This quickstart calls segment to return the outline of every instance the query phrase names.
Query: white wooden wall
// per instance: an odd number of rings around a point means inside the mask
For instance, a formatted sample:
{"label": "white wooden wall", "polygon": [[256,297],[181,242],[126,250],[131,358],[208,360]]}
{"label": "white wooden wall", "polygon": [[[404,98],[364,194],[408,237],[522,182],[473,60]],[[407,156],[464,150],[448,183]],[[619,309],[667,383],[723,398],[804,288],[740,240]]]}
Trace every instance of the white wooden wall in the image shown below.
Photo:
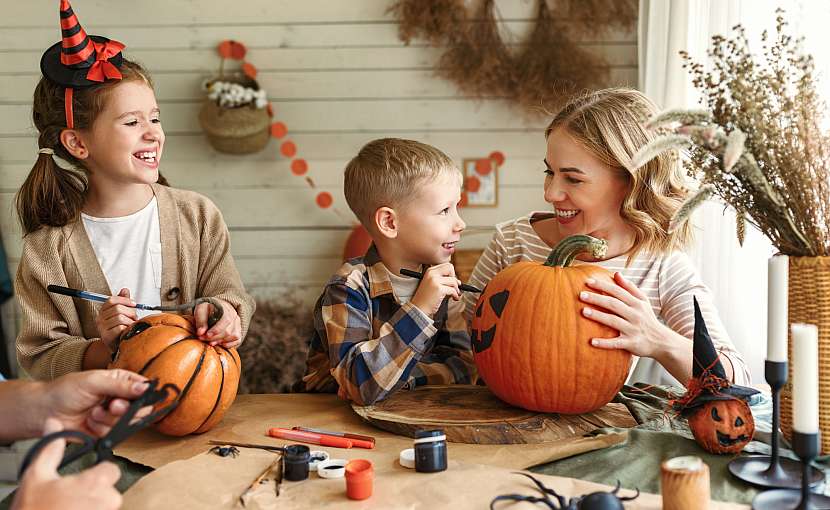
{"label": "white wooden wall", "polygon": [[[432,76],[432,67],[440,51],[417,44],[405,47],[397,37],[397,25],[385,12],[392,0],[143,0],[139,1],[73,0],[73,8],[88,33],[109,36],[127,44],[126,55],[145,64],[153,75],[167,139],[161,169],[174,186],[194,189],[212,198],[223,212],[231,232],[233,253],[247,287],[255,296],[277,296],[286,291],[299,292],[305,302],[312,302],[324,281],[337,268],[351,218],[342,193],[342,168],[361,146],[371,139],[387,136],[411,138],[433,144],[458,161],[500,150],[507,159],[501,170],[498,208],[467,208],[463,213],[469,229],[462,247],[484,247],[493,224],[545,206],[541,193],[544,119],[530,120],[501,100],[476,101],[460,96],[453,84]],[[42,51],[59,39],[57,0],[6,3],[0,25],[0,226],[13,273],[20,256],[22,242],[12,199],[35,159],[36,139],[30,116],[32,91],[40,76],[38,64]],[[218,69],[217,42],[234,38],[249,46],[248,60],[259,68],[259,80],[274,105],[275,119],[285,123],[301,157],[309,160],[309,174],[321,189],[331,192],[342,215],[315,207],[313,193],[302,178],[293,176],[274,139],[262,153],[245,156],[216,154],[204,139],[196,119],[202,99],[199,84]],[[610,84],[636,85],[637,67],[636,31],[607,33],[601,40],[582,40],[583,47],[606,56],[613,67]],[[531,27],[534,0],[499,0],[497,4],[507,36],[520,36]],[[8,326],[14,307],[6,306],[4,322]]]}

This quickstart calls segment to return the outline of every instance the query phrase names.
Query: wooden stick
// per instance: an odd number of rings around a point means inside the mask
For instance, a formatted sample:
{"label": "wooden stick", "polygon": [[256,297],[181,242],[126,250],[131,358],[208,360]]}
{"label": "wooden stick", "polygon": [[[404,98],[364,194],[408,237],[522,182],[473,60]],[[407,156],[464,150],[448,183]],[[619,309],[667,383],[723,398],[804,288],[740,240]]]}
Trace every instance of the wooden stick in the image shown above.
{"label": "wooden stick", "polygon": [[263,445],[247,443],[231,442],[226,442],[214,440],[209,440],[209,444],[214,445],[223,446],[227,445],[245,448],[261,449],[269,451],[280,452],[280,453],[284,451],[284,447],[275,446],[271,445]]}
{"label": "wooden stick", "polygon": [[[282,466],[282,455],[278,455],[276,460],[275,460],[264,470],[257,476],[240,496],[238,500],[242,507],[245,507],[246,505],[244,498],[248,493],[252,490],[273,470],[278,466]],[[279,477],[281,482],[281,468]],[[277,490],[277,496],[279,493]]]}

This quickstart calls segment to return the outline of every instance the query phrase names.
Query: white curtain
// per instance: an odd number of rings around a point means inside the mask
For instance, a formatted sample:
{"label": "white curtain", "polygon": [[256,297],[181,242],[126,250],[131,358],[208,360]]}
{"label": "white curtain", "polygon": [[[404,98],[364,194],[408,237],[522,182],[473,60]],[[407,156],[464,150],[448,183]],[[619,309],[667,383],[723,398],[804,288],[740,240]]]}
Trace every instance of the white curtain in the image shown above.
{"label": "white curtain", "polygon": [[[685,50],[697,61],[705,64],[712,34],[730,35],[732,26],[741,23],[746,28],[751,40],[757,39],[763,29],[774,29],[776,2],[751,0],[641,0],[639,28],[639,68],[640,88],[662,108],[699,107],[698,96],[687,72],[683,69],[679,51]],[[693,218],[696,229],[696,241],[689,253],[703,280],[713,292],[715,303],[731,339],[748,364],[754,382],[763,382],[763,364],[766,352],[766,324],[767,260],[773,252],[772,246],[756,229],[749,229],[744,245],[740,248],[736,238],[734,213],[714,201],[699,209]],[[673,382],[664,378],[654,382]],[[752,46],[760,51],[760,44]]]}

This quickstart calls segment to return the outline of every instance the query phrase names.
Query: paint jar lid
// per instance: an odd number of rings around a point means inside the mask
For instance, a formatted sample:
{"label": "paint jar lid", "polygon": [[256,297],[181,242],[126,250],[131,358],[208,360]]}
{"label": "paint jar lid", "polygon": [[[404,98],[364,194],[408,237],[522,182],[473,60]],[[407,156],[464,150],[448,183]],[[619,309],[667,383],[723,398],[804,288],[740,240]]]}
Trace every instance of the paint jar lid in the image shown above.
{"label": "paint jar lid", "polygon": [[329,459],[329,455],[328,452],[320,450],[310,451],[309,470],[312,471],[317,471],[318,464]]}
{"label": "paint jar lid", "polygon": [[319,477],[328,479],[337,478],[342,478],[345,474],[345,467],[348,461],[344,459],[331,459],[329,460],[321,461],[317,466],[317,472]]}
{"label": "paint jar lid", "polygon": [[406,468],[413,469],[415,468],[415,453],[413,448],[409,448],[401,451],[399,455],[399,462],[401,466]]}

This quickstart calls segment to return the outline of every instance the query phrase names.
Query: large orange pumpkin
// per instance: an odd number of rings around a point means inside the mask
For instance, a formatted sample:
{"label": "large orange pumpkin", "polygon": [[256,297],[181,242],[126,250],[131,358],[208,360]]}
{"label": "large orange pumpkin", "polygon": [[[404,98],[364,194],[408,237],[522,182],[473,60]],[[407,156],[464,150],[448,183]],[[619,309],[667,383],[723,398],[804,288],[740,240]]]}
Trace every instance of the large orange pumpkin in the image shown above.
{"label": "large orange pumpkin", "polygon": [[579,299],[579,291],[588,290],[585,282],[589,278],[612,281],[613,274],[601,267],[589,264],[570,266],[574,258],[583,251],[590,250],[595,258],[602,258],[607,248],[605,241],[582,235],[566,238],[556,246],[545,263],[519,262],[502,270],[491,280],[478,300],[472,322],[471,337],[475,361],[481,377],[494,394],[507,403],[533,411],[579,414],[595,410],[610,402],[625,382],[631,363],[631,354],[622,350],[606,350],[590,346],[591,338],[613,338],[619,335],[616,330],[583,317],[581,310],[585,306]]}
{"label": "large orange pumpkin", "polygon": [[[226,410],[234,401],[237,391],[241,368],[241,362],[235,348],[228,349],[218,346],[213,347],[197,338],[192,317],[170,314],[159,314],[146,317],[136,322],[122,334],[116,355],[109,367],[127,369],[141,374],[149,378],[157,378],[161,384],[172,383],[181,389],[178,406],[161,420],[153,425],[155,429],[165,434],[176,436],[205,432],[220,422]],[[169,404],[173,396],[155,406],[159,409]]]}

